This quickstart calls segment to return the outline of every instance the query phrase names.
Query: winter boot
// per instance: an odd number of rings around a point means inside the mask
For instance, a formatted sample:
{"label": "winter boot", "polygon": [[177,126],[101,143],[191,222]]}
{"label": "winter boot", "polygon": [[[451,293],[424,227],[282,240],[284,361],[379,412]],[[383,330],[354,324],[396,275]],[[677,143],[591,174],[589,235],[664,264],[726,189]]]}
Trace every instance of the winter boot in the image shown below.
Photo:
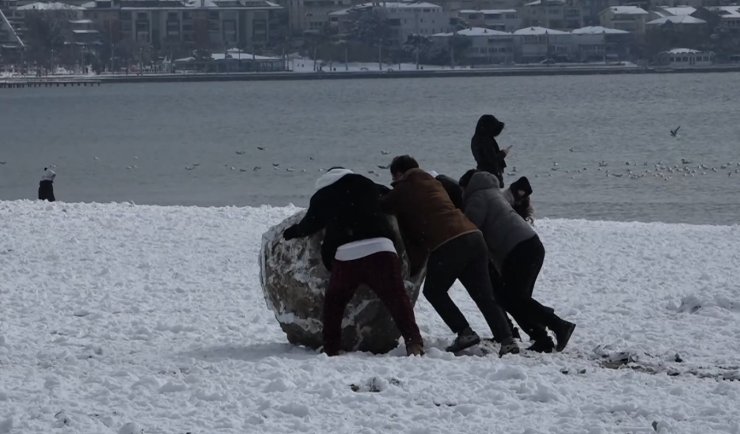
{"label": "winter boot", "polygon": [[544,339],[535,340],[534,344],[527,348],[528,350],[543,353],[552,353],[555,347],[555,346],[551,338],[549,336]]}
{"label": "winter boot", "polygon": [[480,338],[477,333],[473,331],[469,326],[462,331],[458,335],[452,344],[446,348],[446,351],[455,353],[460,351],[464,349],[477,344],[480,342]]}
{"label": "winter boot", "polygon": [[557,344],[555,347],[556,351],[560,352],[565,348],[576,326],[576,324],[570,322],[562,319],[557,319],[554,323],[550,328],[554,333],[556,338]]}
{"label": "winter boot", "polygon": [[499,357],[502,357],[507,354],[517,354],[521,351],[518,346],[511,337],[502,343],[499,352]]}
{"label": "winter boot", "polygon": [[412,342],[406,346],[407,355],[410,356],[422,356],[425,354],[423,349],[423,345],[420,343]]}

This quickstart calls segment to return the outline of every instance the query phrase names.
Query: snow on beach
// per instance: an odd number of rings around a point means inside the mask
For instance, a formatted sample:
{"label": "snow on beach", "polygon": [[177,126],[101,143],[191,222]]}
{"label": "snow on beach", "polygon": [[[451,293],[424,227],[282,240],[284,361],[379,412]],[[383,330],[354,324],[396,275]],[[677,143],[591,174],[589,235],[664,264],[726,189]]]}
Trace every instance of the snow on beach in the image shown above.
{"label": "snow on beach", "polygon": [[[251,207],[206,208],[22,201],[0,202],[0,433],[157,433],[338,432],[378,433],[517,432],[535,433],[686,432],[740,432],[740,375],[740,309],[737,267],[740,262],[740,226],[705,226],[540,219],[536,224],[548,253],[535,294],[579,326],[564,353],[496,357],[454,356],[441,350],[453,336],[423,298],[414,309],[428,349],[426,357],[405,357],[401,347],[385,355],[355,353],[332,358],[288,344],[271,311],[267,310],[259,283],[258,253],[263,232],[299,208]],[[490,336],[471,300],[457,283],[451,292],[477,331]]]}

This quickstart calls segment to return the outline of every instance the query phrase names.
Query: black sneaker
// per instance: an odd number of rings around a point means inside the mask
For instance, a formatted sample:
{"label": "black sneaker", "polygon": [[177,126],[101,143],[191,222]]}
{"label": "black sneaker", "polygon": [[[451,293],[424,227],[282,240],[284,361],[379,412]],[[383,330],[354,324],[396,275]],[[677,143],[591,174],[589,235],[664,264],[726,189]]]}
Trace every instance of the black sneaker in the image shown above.
{"label": "black sneaker", "polygon": [[459,333],[452,344],[446,348],[446,351],[455,353],[472,346],[477,344],[480,342],[480,338],[477,333],[468,327],[466,329]]}
{"label": "black sneaker", "polygon": [[543,353],[552,353],[555,347],[555,346],[550,336],[545,339],[536,340],[534,344],[527,348],[528,350]]}
{"label": "black sneaker", "polygon": [[566,347],[569,340],[576,326],[576,324],[560,319],[554,327],[550,327],[554,333],[557,341],[557,345],[555,347],[556,351],[560,352]]}

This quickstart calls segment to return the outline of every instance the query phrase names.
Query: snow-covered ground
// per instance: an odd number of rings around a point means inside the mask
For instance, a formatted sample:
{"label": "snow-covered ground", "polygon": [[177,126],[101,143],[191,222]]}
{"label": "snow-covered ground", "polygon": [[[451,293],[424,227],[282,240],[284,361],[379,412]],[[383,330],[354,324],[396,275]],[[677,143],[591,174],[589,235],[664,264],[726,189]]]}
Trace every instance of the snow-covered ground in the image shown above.
{"label": "snow-covered ground", "polygon": [[[419,299],[415,312],[428,348],[425,357],[406,357],[400,347],[386,355],[355,353],[334,358],[289,345],[263,298],[258,275],[258,252],[263,231],[299,209],[292,207],[199,208],[0,200],[0,433],[325,433],[437,433],[460,432],[568,433],[659,432],[673,433],[740,432],[740,310],[737,268],[740,263],[740,226],[702,226],[539,219],[537,227],[548,253],[535,296],[578,325],[569,347],[563,353],[508,356],[453,356],[441,350],[453,337],[425,300]],[[452,292],[476,330],[487,335],[483,319],[457,283]]]}

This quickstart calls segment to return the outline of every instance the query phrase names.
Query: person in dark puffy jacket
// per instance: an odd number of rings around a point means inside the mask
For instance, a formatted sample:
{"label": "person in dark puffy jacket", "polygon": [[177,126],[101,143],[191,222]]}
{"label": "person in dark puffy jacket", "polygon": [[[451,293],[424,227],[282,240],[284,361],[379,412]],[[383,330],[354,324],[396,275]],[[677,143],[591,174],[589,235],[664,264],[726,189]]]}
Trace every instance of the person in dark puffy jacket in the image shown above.
{"label": "person in dark puffy jacket", "polygon": [[[490,173],[472,170],[466,173],[459,182],[464,189],[463,196],[466,216],[483,232],[494,272],[499,274],[491,279],[500,281],[501,287],[495,292],[505,308],[535,343],[528,349],[541,352],[562,351],[566,346],[575,328],[575,324],[562,319],[555,314],[553,309],[543,305],[532,297],[534,286],[544,260],[545,250],[538,236],[530,224],[513,209],[506,195],[511,195],[515,198],[527,195],[525,189],[529,182],[518,182],[513,191],[505,192],[499,189],[497,179]],[[552,330],[558,343],[553,343],[545,328]]]}
{"label": "person in dark puffy jacket", "polygon": [[406,292],[401,274],[401,264],[393,243],[394,233],[386,215],[380,209],[380,187],[367,178],[344,168],[332,168],[315,182],[317,190],[311,198],[309,208],[300,222],[287,228],[283,233],[283,238],[287,240],[311,235],[325,228],[321,249],[323,263],[331,274],[328,288],[325,295],[323,326],[324,352],[331,356],[338,354],[341,346],[341,327],[344,311],[358,286],[364,283],[374,291],[386,307],[404,338],[408,355],[423,355],[423,342],[414,316],[412,304]]}
{"label": "person in dark puffy jacket", "polygon": [[499,188],[504,188],[503,171],[506,166],[505,159],[509,150],[501,150],[495,138],[500,135],[505,125],[494,116],[490,114],[484,114],[479,119],[476,126],[474,135],[471,140],[471,150],[477,165],[477,169],[489,172],[496,176],[499,182]]}

